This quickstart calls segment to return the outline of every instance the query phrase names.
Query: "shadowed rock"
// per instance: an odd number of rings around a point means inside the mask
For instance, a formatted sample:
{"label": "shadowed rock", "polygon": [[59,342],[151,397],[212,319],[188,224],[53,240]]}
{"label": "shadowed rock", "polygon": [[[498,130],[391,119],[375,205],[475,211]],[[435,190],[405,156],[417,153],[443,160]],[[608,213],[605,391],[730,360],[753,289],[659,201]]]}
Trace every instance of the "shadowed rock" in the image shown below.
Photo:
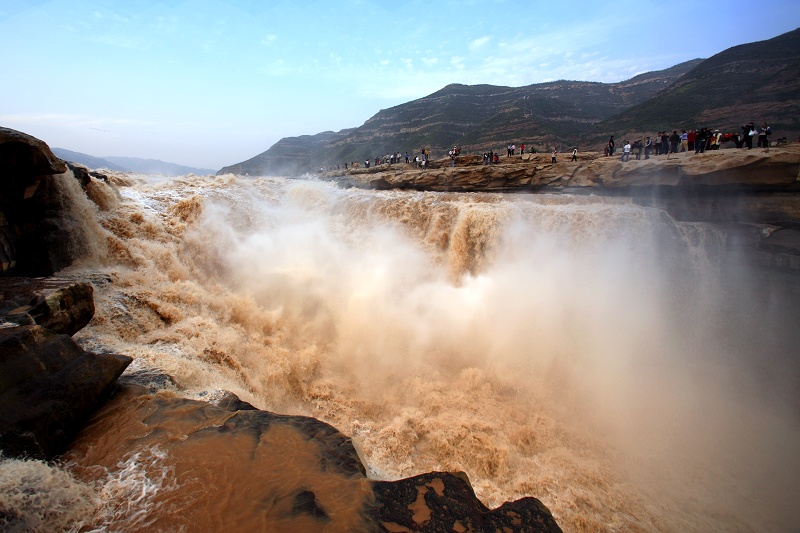
{"label": "shadowed rock", "polygon": [[71,246],[72,239],[80,228],[66,211],[58,180],[73,179],[63,175],[67,170],[67,166],[55,156],[44,142],[29,135],[6,128],[0,128],[0,275],[47,276],[71,264],[78,255],[82,253],[80,247]]}
{"label": "shadowed rock", "polygon": [[64,173],[67,169],[66,165],[52,153],[46,143],[32,136],[12,129],[0,127],[0,159],[3,163],[0,167],[0,179],[5,186],[22,191],[28,186],[34,183],[38,176]]}
{"label": "shadowed rock", "polygon": [[466,475],[462,473],[433,472],[393,482],[375,482],[373,486],[377,506],[373,516],[383,531],[439,533],[450,532],[480,532],[493,533],[497,531],[511,532],[552,533],[561,531],[548,509],[539,500],[529,497],[507,503],[491,511],[477,499]]}
{"label": "shadowed rock", "polygon": [[22,326],[0,330],[0,447],[4,455],[17,457],[26,456],[48,460],[63,452],[84,423],[109,394],[119,376],[131,361],[129,357],[110,354],[97,354],[85,352],[67,335],[59,335],[39,326]]}

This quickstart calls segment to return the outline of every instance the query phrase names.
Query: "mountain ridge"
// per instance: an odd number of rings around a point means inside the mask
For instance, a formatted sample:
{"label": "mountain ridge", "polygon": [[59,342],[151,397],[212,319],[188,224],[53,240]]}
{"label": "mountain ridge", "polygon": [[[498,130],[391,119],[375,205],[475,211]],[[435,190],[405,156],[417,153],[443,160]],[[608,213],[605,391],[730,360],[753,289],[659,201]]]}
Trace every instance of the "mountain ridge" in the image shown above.
{"label": "mountain ridge", "polygon": [[205,175],[211,175],[216,174],[214,170],[186,166],[154,159],[119,156],[112,156],[98,157],[61,148],[52,148],[52,152],[61,159],[82,165],[92,169],[104,169],[120,171],[135,172],[146,174],[159,174],[167,176],[179,176],[188,174]]}
{"label": "mountain ridge", "polygon": [[[785,131],[794,139],[800,129],[800,28],[767,40],[734,46],[708,58],[651,100],[632,107],[605,123],[606,130],[597,134],[601,136],[627,129],[633,132],[666,128],[656,122],[663,117],[665,109],[669,111],[674,124],[690,124],[700,127],[713,127],[721,130],[740,131],[741,126],[750,120],[769,122],[774,131]],[[722,102],[714,108],[708,105],[714,101]]]}
{"label": "mountain ridge", "polygon": [[497,150],[512,142],[525,144],[540,151],[560,147],[580,146],[582,150],[601,150],[609,135],[642,136],[669,129],[711,127],[736,131],[749,120],[770,122],[777,134],[794,136],[800,128],[800,34],[800,28],[769,40],[735,46],[706,59],[695,59],[658,71],[643,73],[618,83],[560,80],[520,87],[450,84],[427,96],[379,111],[360,126],[339,131],[283,138],[265,151],[245,161],[222,168],[218,173],[296,175],[355,161],[359,162],[389,153],[429,148],[438,156],[456,144],[468,153]]}
{"label": "mountain ridge", "polygon": [[[564,104],[574,110],[571,114],[582,132],[590,125],[619,112],[655,93],[675,78],[687,72],[701,61],[696,59],[662,70],[641,74],[617,84],[580,81],[555,81],[514,88],[505,86],[450,84],[428,96],[381,110],[358,127],[303,136],[282,138],[266,151],[246,161],[222,168],[217,174],[231,173],[244,175],[277,174],[295,175],[314,171],[326,166],[358,161],[396,151],[401,147],[445,150],[457,143],[466,149],[483,144],[494,143],[495,149],[512,139],[524,136],[528,144],[549,142],[549,138],[539,135],[542,121],[547,122],[549,131],[561,131],[559,123],[564,122]],[[487,138],[486,131],[502,136],[502,141]],[[509,130],[497,133],[498,125]]]}

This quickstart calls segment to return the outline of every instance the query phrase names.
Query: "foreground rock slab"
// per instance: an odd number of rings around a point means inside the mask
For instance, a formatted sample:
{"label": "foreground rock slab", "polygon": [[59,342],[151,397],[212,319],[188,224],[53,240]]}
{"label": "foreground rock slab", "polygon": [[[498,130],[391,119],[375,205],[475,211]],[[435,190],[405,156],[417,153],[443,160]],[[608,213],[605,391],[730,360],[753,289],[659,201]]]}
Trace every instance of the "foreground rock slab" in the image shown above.
{"label": "foreground rock slab", "polygon": [[125,384],[83,431],[66,457],[77,476],[90,482],[104,475],[114,475],[133,461],[147,478],[161,483],[146,505],[146,514],[137,509],[119,515],[116,522],[105,525],[114,530],[137,531],[168,530],[217,531],[223,524],[226,531],[287,531],[296,532],[503,531],[560,532],[546,507],[534,498],[525,498],[491,511],[480,503],[464,475],[434,473],[395,482],[368,481],[365,469],[351,440],[329,425],[309,417],[280,415],[255,409],[228,395],[218,405],[177,397],[174,392],[151,393],[146,387]]}

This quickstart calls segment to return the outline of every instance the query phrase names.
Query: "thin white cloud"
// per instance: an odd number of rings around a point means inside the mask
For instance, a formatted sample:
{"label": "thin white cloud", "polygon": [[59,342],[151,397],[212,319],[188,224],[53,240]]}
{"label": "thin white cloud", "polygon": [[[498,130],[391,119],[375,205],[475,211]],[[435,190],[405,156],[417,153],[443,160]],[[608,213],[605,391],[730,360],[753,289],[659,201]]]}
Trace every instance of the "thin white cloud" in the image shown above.
{"label": "thin white cloud", "polygon": [[477,50],[487,44],[491,39],[488,35],[483,37],[479,38],[472,41],[468,47],[472,50]]}
{"label": "thin white cloud", "polygon": [[431,58],[424,57],[421,59],[424,64],[428,66],[432,66],[438,63],[438,58],[435,57]]}
{"label": "thin white cloud", "polygon": [[260,41],[262,45],[267,46],[271,46],[278,38],[278,36],[274,34],[267,34]]}

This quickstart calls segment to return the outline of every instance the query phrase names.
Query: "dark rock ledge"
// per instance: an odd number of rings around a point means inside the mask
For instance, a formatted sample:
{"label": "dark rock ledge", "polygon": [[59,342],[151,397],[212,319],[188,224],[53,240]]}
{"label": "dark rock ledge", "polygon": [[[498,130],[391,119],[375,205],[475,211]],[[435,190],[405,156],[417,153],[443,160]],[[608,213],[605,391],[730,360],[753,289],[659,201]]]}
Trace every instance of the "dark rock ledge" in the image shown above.
{"label": "dark rock ledge", "polygon": [[490,510],[479,501],[465,473],[432,472],[396,481],[374,481],[366,479],[366,470],[351,440],[331,426],[311,417],[281,415],[253,408],[230,393],[223,394],[213,403],[178,397],[174,392],[155,392],[132,381],[152,382],[155,374],[150,370],[124,377],[118,393],[95,416],[64,458],[90,473],[95,464],[112,470],[132,455],[144,455],[149,448],[166,451],[164,459],[149,476],[157,477],[167,468],[183,487],[203,487],[202,491],[186,491],[162,496],[181,513],[166,513],[158,518],[158,526],[165,530],[206,530],[207,509],[226,499],[237,503],[214,518],[237,523],[236,531],[265,530],[302,532],[322,530],[376,532],[533,532],[552,533],[561,531],[549,510],[536,498],[526,497]]}

